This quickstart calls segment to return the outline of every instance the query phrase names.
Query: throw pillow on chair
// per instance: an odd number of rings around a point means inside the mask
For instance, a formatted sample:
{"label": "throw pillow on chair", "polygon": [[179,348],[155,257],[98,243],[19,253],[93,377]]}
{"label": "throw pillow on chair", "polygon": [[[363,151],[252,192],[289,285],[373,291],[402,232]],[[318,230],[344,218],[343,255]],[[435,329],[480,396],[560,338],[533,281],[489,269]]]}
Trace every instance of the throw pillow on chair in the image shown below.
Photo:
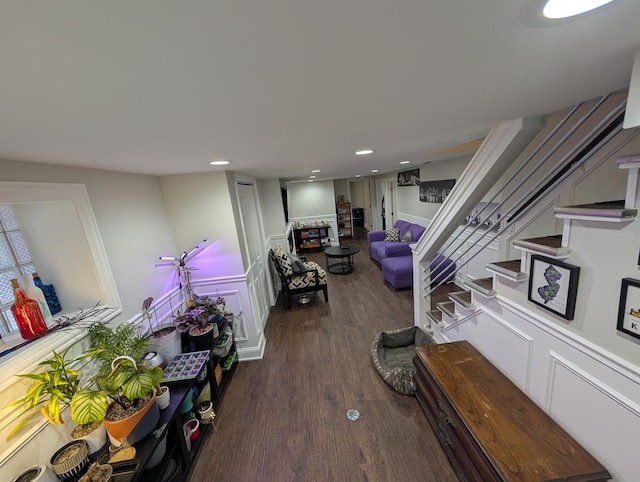
{"label": "throw pillow on chair", "polygon": [[391,228],[386,230],[386,235],[384,239],[384,241],[393,242],[399,242],[399,237],[400,229],[398,228]]}

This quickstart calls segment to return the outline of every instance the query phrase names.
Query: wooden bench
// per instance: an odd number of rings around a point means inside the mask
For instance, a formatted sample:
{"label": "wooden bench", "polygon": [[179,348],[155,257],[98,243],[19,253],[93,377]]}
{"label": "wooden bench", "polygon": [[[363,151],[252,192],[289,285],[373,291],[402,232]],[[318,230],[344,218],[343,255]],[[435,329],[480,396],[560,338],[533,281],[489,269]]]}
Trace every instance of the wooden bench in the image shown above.
{"label": "wooden bench", "polygon": [[414,362],[416,369],[417,398],[452,465],[461,481],[598,481],[612,478],[607,470],[599,463],[564,430],[471,345],[465,341],[416,347]]}

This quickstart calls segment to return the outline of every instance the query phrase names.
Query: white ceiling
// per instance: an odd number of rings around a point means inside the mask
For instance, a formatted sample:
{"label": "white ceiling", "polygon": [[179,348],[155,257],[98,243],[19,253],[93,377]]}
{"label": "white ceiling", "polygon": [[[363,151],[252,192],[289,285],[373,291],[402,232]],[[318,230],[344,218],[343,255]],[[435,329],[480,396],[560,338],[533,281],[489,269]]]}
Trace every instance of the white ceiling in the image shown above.
{"label": "white ceiling", "polygon": [[[340,178],[369,174],[374,167],[385,173],[399,168],[399,161],[410,160],[414,167],[430,159],[429,153],[483,136],[492,125],[511,118],[548,113],[602,93],[628,87],[634,53],[640,46],[640,1],[620,0],[578,20],[544,28],[529,28],[519,17],[527,0],[253,0],[113,0],[1,1],[0,19],[0,158],[163,175],[214,170],[206,161],[214,159],[233,159],[230,169],[262,178],[305,179],[312,168],[323,170],[319,177]],[[370,146],[377,151],[371,156],[355,157],[354,150]]]}

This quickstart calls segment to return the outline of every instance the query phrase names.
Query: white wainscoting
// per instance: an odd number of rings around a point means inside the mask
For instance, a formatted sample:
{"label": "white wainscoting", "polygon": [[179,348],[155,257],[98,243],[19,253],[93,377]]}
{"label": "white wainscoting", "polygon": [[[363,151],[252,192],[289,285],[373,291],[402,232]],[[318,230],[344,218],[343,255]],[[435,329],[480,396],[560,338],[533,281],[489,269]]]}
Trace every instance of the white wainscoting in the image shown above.
{"label": "white wainscoting", "polygon": [[460,310],[466,317],[462,322],[443,327],[434,326],[436,339],[443,342],[467,339],[521,389],[599,460],[609,471],[616,481],[639,481],[640,470],[637,463],[637,435],[640,431],[640,367],[635,366],[583,339],[561,326],[554,324],[501,296],[491,299],[472,293],[477,312],[469,316],[467,311]]}

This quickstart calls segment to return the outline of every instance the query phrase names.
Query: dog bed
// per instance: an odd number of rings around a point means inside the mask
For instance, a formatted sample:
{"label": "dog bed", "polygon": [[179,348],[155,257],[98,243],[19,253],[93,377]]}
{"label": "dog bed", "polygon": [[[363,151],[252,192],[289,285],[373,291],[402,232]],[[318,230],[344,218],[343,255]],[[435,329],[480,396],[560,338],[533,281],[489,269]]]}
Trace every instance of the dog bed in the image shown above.
{"label": "dog bed", "polygon": [[413,363],[413,358],[416,354],[415,350],[416,346],[428,345],[436,343],[434,338],[416,326],[379,333],[371,346],[371,356],[377,371],[384,381],[399,393],[412,396],[416,390],[415,375],[416,369]]}

